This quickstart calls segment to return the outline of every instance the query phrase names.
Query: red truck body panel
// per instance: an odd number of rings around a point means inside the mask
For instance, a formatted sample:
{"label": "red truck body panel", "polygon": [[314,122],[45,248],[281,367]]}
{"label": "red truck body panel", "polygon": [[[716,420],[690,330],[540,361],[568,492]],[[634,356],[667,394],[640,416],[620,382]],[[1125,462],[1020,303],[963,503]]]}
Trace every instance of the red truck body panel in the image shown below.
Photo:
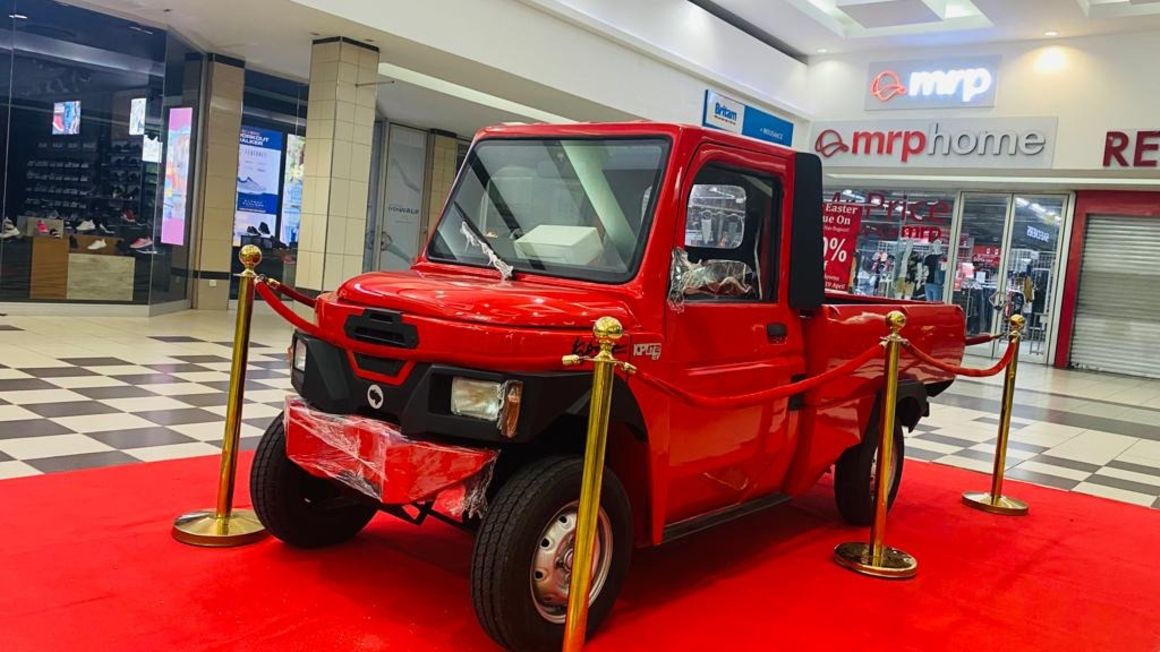
{"label": "red truck body panel", "polygon": [[[683,245],[685,204],[695,171],[712,160],[766,174],[781,181],[775,283],[782,288],[791,274],[795,160],[793,151],[724,132],[679,125],[632,123],[504,126],[482,130],[476,140],[495,138],[661,136],[672,141],[657,201],[638,273],[624,284],[599,283],[521,272],[511,281],[502,281],[494,269],[432,261],[423,252],[410,271],[369,273],[355,278],[317,300],[317,319],[324,332],[342,333],[346,319],[368,307],[396,310],[422,334],[417,352],[426,360],[500,372],[541,371],[529,361],[552,361],[591,341],[591,325],[598,316],[615,316],[627,329],[619,355],[664,380],[703,395],[728,396],[780,386],[800,377],[816,375],[860,354],[886,334],[885,313],[901,309],[910,319],[903,335],[940,360],[958,363],[963,354],[964,319],[958,307],[910,302],[877,302],[842,294],[809,315],[790,308],[781,289],[771,301],[688,303],[678,312],[666,304],[672,251]],[[875,361],[851,376],[809,392],[800,407],[785,399],[738,409],[704,409],[683,403],[635,379],[627,382],[647,429],[644,444],[613,434],[608,463],[629,488],[643,543],[660,543],[667,526],[776,493],[795,495],[807,490],[845,450],[862,439],[883,384],[883,362]],[[906,380],[932,386],[952,378],[903,356],[902,369]],[[414,367],[410,361],[393,378],[358,369],[354,355],[348,357],[358,377],[399,386]],[[661,345],[659,358],[634,354],[637,343]],[[773,339],[766,326],[784,326],[784,335]]]}

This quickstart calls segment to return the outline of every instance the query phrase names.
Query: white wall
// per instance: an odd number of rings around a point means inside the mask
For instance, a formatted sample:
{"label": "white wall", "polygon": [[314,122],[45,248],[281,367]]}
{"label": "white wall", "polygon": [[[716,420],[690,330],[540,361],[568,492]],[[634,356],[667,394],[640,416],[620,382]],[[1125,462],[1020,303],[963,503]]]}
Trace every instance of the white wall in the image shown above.
{"label": "white wall", "polygon": [[[422,2],[384,3],[380,0],[293,0],[299,4],[523,78],[648,120],[700,123],[704,91],[708,86],[795,121],[795,143],[805,138],[805,118],[809,110],[806,66],[755,40],[684,0],[426,0]],[[384,48],[383,61],[392,61],[390,48]]]}
{"label": "white wall", "polygon": [[[1154,32],[1065,40],[1048,40],[1031,43],[1004,43],[965,47],[956,49],[888,51],[812,59],[809,74],[817,120],[880,120],[901,118],[1059,116],[1053,175],[1077,171],[1090,176],[1092,170],[1102,170],[1102,153],[1106,130],[1125,128],[1160,128],[1160,40]],[[868,84],[867,73],[869,62],[989,54],[1001,54],[996,104],[994,108],[869,111],[863,109]],[[1160,177],[1160,172],[1118,171],[1114,174]]]}

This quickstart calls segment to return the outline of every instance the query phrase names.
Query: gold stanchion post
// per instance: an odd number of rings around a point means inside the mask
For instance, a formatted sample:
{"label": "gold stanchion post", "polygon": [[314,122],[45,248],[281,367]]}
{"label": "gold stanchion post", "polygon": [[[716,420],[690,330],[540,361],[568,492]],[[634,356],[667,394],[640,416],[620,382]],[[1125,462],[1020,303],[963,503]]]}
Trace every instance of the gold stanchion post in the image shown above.
{"label": "gold stanchion post", "polygon": [[990,492],[965,492],[962,497],[963,503],[974,508],[996,514],[1007,515],[1024,515],[1028,513],[1029,507],[1025,502],[1003,495],[1003,485],[1017,371],[1022,335],[1026,319],[1020,315],[1013,315],[1010,320],[1009,346],[1013,348],[1011,360],[1005,374],[991,488]]}
{"label": "gold stanchion post", "polygon": [[590,597],[594,549],[600,500],[614,372],[619,367],[631,372],[635,369],[629,363],[616,360],[612,353],[616,342],[623,336],[623,326],[613,317],[601,317],[594,325],[593,332],[600,349],[596,357],[584,358],[574,355],[563,356],[564,366],[574,366],[586,361],[593,363],[593,378],[582,479],[565,625],[563,647],[564,652],[578,652],[584,648],[590,599],[581,599],[581,595]]}
{"label": "gold stanchion post", "polygon": [[245,379],[256,276],[255,270],[262,258],[260,249],[253,245],[245,245],[238,254],[245,270],[239,274],[239,287],[227,409],[218,486],[217,502],[215,509],[186,513],[175,520],[172,531],[174,538],[183,543],[207,547],[230,547],[248,544],[264,538],[268,534],[252,510],[233,510],[233,497],[235,482]]}
{"label": "gold stanchion post", "polygon": [[848,542],[840,544],[834,550],[834,561],[842,566],[863,574],[876,577],[901,579],[915,576],[917,569],[917,560],[905,551],[884,545],[885,530],[889,496],[893,474],[894,435],[898,394],[899,359],[901,346],[906,342],[899,333],[906,323],[905,315],[898,311],[892,311],[886,317],[891,332],[884,340],[886,347],[886,386],[883,399],[879,446],[876,467],[876,490],[874,513],[869,542]]}

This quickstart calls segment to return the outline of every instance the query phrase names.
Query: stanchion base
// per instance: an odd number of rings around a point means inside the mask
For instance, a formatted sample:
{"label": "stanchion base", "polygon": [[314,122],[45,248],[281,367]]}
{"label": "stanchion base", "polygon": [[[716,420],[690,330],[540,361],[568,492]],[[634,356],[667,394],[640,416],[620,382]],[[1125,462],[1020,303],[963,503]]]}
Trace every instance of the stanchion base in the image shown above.
{"label": "stanchion base", "polygon": [[965,492],[962,496],[962,502],[970,507],[995,514],[1006,515],[1026,515],[1029,510],[1028,505],[1020,500],[1004,496],[993,499],[989,492]]}
{"label": "stanchion base", "polygon": [[227,516],[219,518],[212,509],[184,514],[176,519],[171,533],[175,539],[186,544],[207,547],[233,547],[253,543],[267,536],[267,532],[253,511],[249,510],[235,510]]}
{"label": "stanchion base", "polygon": [[917,571],[917,559],[902,550],[883,545],[881,557],[876,564],[873,559],[871,544],[864,542],[848,542],[838,545],[834,550],[834,559],[837,564],[854,571],[869,576],[892,579],[902,579],[914,577]]}

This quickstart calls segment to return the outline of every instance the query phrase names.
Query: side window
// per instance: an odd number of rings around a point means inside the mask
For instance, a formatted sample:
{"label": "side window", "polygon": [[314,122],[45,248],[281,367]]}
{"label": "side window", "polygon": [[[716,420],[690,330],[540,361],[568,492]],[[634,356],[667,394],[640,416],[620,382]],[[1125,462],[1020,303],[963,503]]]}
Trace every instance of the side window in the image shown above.
{"label": "side window", "polygon": [[778,231],[774,214],[776,182],[768,175],[712,164],[701,169],[696,176],[686,204],[684,246],[674,253],[672,298],[678,301],[753,301],[773,298],[774,280],[771,273],[775,266],[772,258],[777,250],[773,239]]}

